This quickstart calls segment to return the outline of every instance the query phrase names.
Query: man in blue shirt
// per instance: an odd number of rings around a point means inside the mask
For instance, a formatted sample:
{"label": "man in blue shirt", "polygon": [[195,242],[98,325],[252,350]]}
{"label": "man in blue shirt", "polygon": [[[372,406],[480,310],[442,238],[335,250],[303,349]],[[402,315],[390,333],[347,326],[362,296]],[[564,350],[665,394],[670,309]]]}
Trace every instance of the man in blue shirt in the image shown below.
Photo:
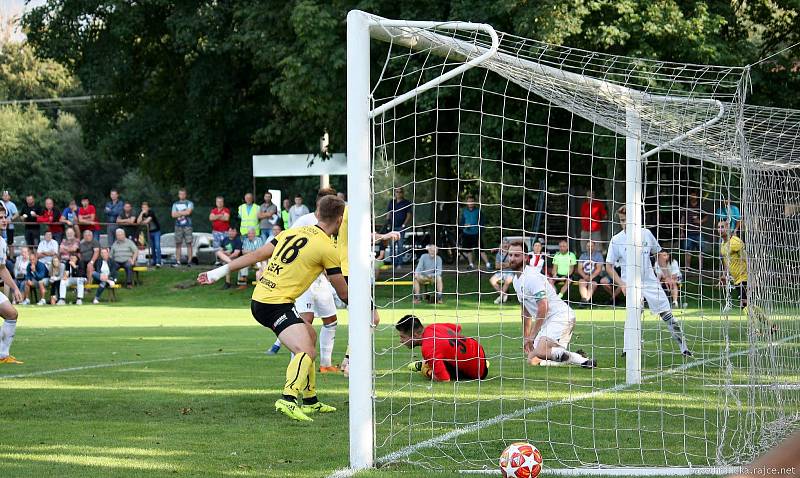
{"label": "man in blue shirt", "polygon": [[722,197],[722,206],[717,211],[717,221],[725,220],[729,222],[731,233],[738,235],[740,225],[741,215],[740,209],[736,205],[731,203],[730,197]]}
{"label": "man in blue shirt", "polygon": [[76,202],[73,198],[69,203],[67,207],[62,210],[60,217],[60,222],[64,225],[65,230],[72,228],[75,232],[77,238],[81,237],[80,230],[78,227],[78,207]]}
{"label": "man in blue shirt", "polygon": [[470,195],[466,197],[466,207],[462,209],[459,219],[459,223],[461,234],[461,246],[466,252],[469,264],[469,269],[474,269],[473,256],[473,250],[478,249],[481,258],[485,264],[487,270],[492,270],[492,266],[484,249],[482,243],[481,230],[484,226],[484,221],[479,209],[476,205],[474,197]]}
{"label": "man in blue shirt", "polygon": [[413,204],[404,197],[404,189],[401,187],[397,187],[394,192],[395,198],[387,205],[387,222],[385,228],[388,231],[396,231],[400,233],[400,238],[390,244],[390,255],[393,267],[401,266],[401,258],[403,254],[403,248],[404,234],[410,223],[413,215],[412,210]]}
{"label": "man in blue shirt", "polygon": [[123,210],[124,202],[119,198],[119,194],[116,189],[112,189],[109,194],[111,200],[107,202],[104,209],[105,215],[105,220],[107,224],[107,243],[109,247],[115,241],[115,232],[117,228],[117,219]]}

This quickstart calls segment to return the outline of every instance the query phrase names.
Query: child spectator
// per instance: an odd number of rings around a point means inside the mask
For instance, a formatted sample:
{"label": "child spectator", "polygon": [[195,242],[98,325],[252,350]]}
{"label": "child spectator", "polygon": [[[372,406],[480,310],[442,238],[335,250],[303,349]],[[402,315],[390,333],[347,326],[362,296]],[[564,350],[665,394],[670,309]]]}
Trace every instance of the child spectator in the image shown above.
{"label": "child spectator", "polygon": [[78,226],[78,208],[75,200],[70,200],[69,205],[61,211],[60,221],[64,227],[65,231],[71,229],[73,230],[75,239],[80,236],[80,230]]}
{"label": "child spectator", "polygon": [[582,253],[578,261],[577,274],[579,282],[579,290],[582,305],[587,305],[591,303],[593,295],[598,286],[603,286],[612,296],[613,292],[610,280],[605,273],[604,260],[603,256],[599,251],[595,249],[595,243],[591,239],[586,242],[586,251]]}
{"label": "child spectator", "polygon": [[504,303],[508,301],[508,295],[507,291],[511,284],[514,276],[514,273],[508,269],[508,264],[507,259],[509,242],[503,238],[499,247],[495,257],[495,267],[496,271],[491,277],[489,281],[493,288],[498,292],[498,296],[493,303],[497,304]]}
{"label": "child spectator", "polygon": [[546,261],[546,255],[543,251],[543,244],[538,240],[533,242],[531,257],[528,264],[542,274],[546,275],[546,271],[545,267]]}
{"label": "child spectator", "polygon": [[663,251],[658,254],[654,270],[656,276],[667,291],[671,295],[673,306],[678,307],[679,286],[682,279],[679,264],[677,260],[672,260],[670,255],[667,251]]}
{"label": "child spectator", "polygon": [[87,197],[81,199],[81,206],[78,210],[78,223],[82,233],[87,230],[91,231],[94,240],[99,242],[100,238],[100,233],[101,227],[97,219],[96,210]]}
{"label": "child spectator", "polygon": [[52,262],[50,268],[50,296],[49,301],[51,305],[55,305],[58,299],[61,281],[66,269],[65,264],[61,262],[60,258],[57,256],[52,258]]}
{"label": "child spectator", "polygon": [[72,253],[69,258],[69,261],[65,268],[63,276],[60,282],[58,305],[64,305],[66,301],[67,288],[72,285],[76,285],[77,295],[76,305],[82,305],[82,300],[84,296],[84,285],[86,281],[86,271],[77,253]]}

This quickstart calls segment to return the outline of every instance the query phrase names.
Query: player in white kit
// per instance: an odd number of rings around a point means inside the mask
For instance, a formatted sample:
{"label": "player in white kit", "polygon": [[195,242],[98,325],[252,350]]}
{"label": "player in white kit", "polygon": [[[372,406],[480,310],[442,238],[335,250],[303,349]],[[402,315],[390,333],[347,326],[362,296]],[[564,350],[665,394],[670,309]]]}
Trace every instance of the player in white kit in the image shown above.
{"label": "player in white kit", "polygon": [[[18,360],[10,354],[10,348],[14,338],[18,314],[16,310],[4,294],[0,291],[0,315],[3,319],[3,323],[0,327],[0,364],[22,364],[23,362]],[[4,238],[0,234],[0,278],[11,290],[17,302],[22,302],[23,298],[14,279],[7,269],[6,264],[8,246]],[[0,202],[0,230],[5,230],[8,225],[7,213],[5,207]]]}
{"label": "player in white kit", "polygon": [[[301,318],[308,324],[312,324],[315,317],[321,317],[323,324],[319,335],[320,349],[320,373],[335,373],[339,371],[338,367],[332,364],[332,354],[334,346],[337,324],[336,306],[332,287],[324,273],[319,275],[304,293],[296,299],[295,306]],[[297,219],[289,230],[283,232],[282,234],[291,234],[291,230],[304,226],[312,226],[318,224],[318,219],[314,213],[309,213]],[[331,188],[320,188],[317,197],[317,209],[320,200],[327,195],[336,195],[336,191]],[[273,345],[267,353],[272,355],[278,352],[282,344],[277,339]]]}
{"label": "player in white kit", "polygon": [[[677,343],[683,355],[689,357],[693,355],[687,346],[680,324],[677,319],[673,316],[669,300],[654,272],[651,256],[655,256],[661,251],[661,247],[656,239],[650,231],[642,227],[642,264],[641,281],[642,296],[651,312],[660,316],[669,330],[673,338]],[[620,286],[625,294],[626,274],[626,247],[632,247],[632,240],[627,236],[626,225],[626,209],[623,205],[617,211],[623,229],[611,238],[606,261],[606,270],[615,285]],[[618,262],[621,268],[622,278],[618,275],[614,267]]]}
{"label": "player in white kit", "polygon": [[544,275],[532,266],[526,266],[528,261],[527,252],[523,243],[512,243],[509,247],[507,257],[509,268],[514,273],[513,284],[519,301],[522,306],[523,336],[523,349],[528,355],[528,359],[531,364],[548,365],[559,365],[563,363],[575,364],[587,368],[596,368],[596,361],[579,353],[568,350],[576,320],[574,312],[560,297]]}

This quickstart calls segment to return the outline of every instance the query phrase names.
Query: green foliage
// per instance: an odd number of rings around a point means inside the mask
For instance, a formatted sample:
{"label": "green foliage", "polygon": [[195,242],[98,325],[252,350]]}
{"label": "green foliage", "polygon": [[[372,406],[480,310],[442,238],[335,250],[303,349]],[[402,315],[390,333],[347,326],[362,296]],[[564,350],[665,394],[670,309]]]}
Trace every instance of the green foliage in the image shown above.
{"label": "green foliage", "polygon": [[38,58],[33,48],[25,43],[5,43],[0,46],[0,100],[18,100],[50,98],[79,94],[81,90],[79,82],[75,76],[70,73],[66,67],[52,60]]}

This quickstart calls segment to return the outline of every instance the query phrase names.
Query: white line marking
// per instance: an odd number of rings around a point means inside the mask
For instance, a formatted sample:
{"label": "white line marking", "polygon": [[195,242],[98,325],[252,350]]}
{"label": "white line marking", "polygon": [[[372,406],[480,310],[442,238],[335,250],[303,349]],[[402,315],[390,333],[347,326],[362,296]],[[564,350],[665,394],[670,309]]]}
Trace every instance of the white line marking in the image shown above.
{"label": "white line marking", "polygon": [[188,359],[211,357],[216,356],[235,355],[235,352],[219,352],[215,353],[201,354],[194,355],[155,359],[135,361],[125,361],[91,365],[65,368],[18,374],[0,376],[0,380],[34,377],[77,371],[133,365],[173,361]]}
{"label": "white line marking", "polygon": [[[615,386],[566,398],[558,401],[550,402],[504,414],[480,421],[470,425],[398,450],[375,460],[376,465],[382,465],[408,457],[419,449],[428,448],[466,434],[472,433],[487,427],[528,414],[540,412],[558,406],[563,405],[609,393],[619,392],[629,388],[629,384],[623,383]],[[678,367],[642,377],[643,381],[661,378],[699,366],[719,361],[720,357],[711,358],[688,362]],[[349,478],[364,469],[355,470],[348,467],[335,471],[326,478]],[[800,337],[799,333],[757,348],[778,345]],[[749,354],[751,350],[744,350],[739,352],[728,354],[726,359]]]}

